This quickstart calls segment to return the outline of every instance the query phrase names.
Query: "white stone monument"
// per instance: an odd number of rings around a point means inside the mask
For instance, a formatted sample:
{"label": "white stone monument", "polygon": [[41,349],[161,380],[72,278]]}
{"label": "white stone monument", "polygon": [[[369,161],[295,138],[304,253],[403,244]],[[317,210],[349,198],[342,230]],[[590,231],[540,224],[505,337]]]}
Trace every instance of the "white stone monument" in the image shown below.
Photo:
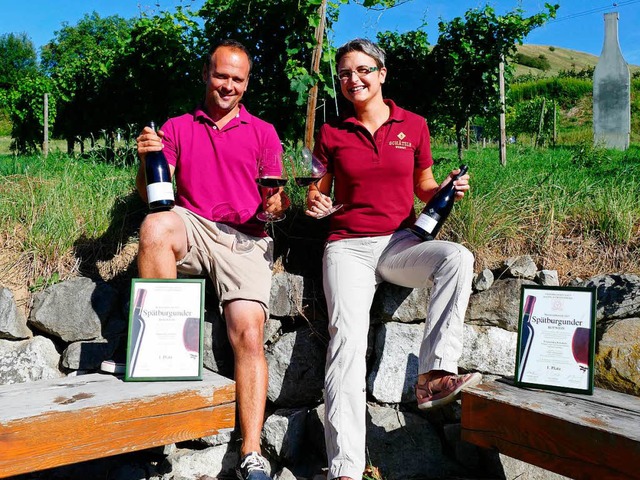
{"label": "white stone monument", "polygon": [[593,114],[594,144],[625,151],[629,147],[631,122],[630,117],[630,71],[627,63],[623,58],[618,39],[618,12],[604,14],[605,34],[603,48],[594,72],[593,83]]}

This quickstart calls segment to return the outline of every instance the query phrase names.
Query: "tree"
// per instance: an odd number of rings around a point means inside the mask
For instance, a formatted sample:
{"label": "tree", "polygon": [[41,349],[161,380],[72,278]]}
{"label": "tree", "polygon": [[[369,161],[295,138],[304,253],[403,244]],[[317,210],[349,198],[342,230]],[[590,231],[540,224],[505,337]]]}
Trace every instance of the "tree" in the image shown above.
{"label": "tree", "polygon": [[[38,72],[32,72],[22,78],[18,84],[8,91],[6,102],[8,111],[12,126],[11,134],[12,138],[11,150],[20,154],[30,154],[36,152],[43,138],[44,120],[44,94],[52,91],[53,86],[51,80]],[[52,126],[56,115],[56,108],[55,101],[51,100],[48,107],[49,123]]]}
{"label": "tree", "polygon": [[116,92],[109,92],[103,88],[112,71],[113,67],[130,36],[131,22],[116,15],[102,18],[95,12],[90,15],[85,15],[74,27],[64,23],[62,29],[55,33],[55,39],[42,48],[42,70],[55,82],[59,115],[56,124],[55,133],[67,139],[68,150],[71,154],[76,139],[84,140],[107,126],[99,107],[117,101]]}
{"label": "tree", "polygon": [[432,102],[430,109],[444,122],[454,126],[455,130],[459,158],[462,158],[463,131],[468,120],[474,116],[483,116],[497,114],[500,110],[498,90],[498,73],[499,63],[503,60],[507,62],[516,53],[516,43],[521,44],[525,36],[533,29],[544,24],[547,20],[554,17],[559,6],[545,3],[546,11],[529,17],[523,17],[523,11],[520,7],[502,16],[497,16],[494,9],[489,6],[479,9],[472,9],[466,12],[463,18],[458,17],[448,22],[439,22],[439,38],[430,55],[430,61],[427,66],[430,70],[430,80],[428,88],[431,93]]}
{"label": "tree", "polygon": [[[318,84],[320,96],[333,97],[331,61],[334,53],[324,38],[319,71],[315,72],[311,69],[312,52],[316,43],[315,30],[320,22],[319,11],[323,0],[207,0],[199,13],[205,23],[205,36],[213,43],[226,38],[233,38],[245,44],[255,58],[249,86],[250,90],[244,101],[250,111],[274,124],[280,135],[303,139],[305,111],[308,96],[312,86]],[[326,29],[330,30],[338,17],[340,4],[346,4],[349,0],[340,0],[329,4],[326,15]],[[390,7],[397,4],[399,0],[365,0],[360,3],[366,8],[378,6]]]}
{"label": "tree", "polygon": [[[416,112],[430,120],[429,108],[431,104],[431,96],[424,87],[429,84],[431,73],[428,67],[430,51],[426,33],[420,29],[400,34],[389,31],[377,34],[378,44],[387,52],[386,65],[388,71],[384,87],[385,95],[393,99],[398,105]],[[420,95],[416,95],[416,88],[420,89]]]}
{"label": "tree", "polygon": [[152,16],[143,16],[135,20],[131,28],[130,37],[125,44],[108,80],[105,84],[105,90],[126,101],[120,102],[109,102],[109,96],[104,96],[108,103],[102,106],[108,117],[107,128],[112,129],[122,125],[134,125],[136,133],[150,120],[155,120],[158,125],[170,116],[178,114],[193,106],[201,97],[203,92],[201,72],[202,66],[202,33],[191,12],[178,7],[174,13],[164,11]]}
{"label": "tree", "polygon": [[35,49],[32,41],[26,33],[9,33],[0,35],[0,89],[8,89],[16,86],[19,80],[24,77],[33,73],[37,70],[37,58]]}
{"label": "tree", "polygon": [[[230,37],[245,44],[254,58],[248,94],[243,101],[251,112],[274,124],[281,135],[302,138],[307,95],[311,86],[319,81],[321,91],[329,82],[331,73],[325,55],[318,74],[310,73],[315,28],[319,23],[318,9],[322,0],[208,0],[199,13],[205,21],[205,35],[213,44]],[[328,11],[328,29],[336,17],[336,9]],[[325,40],[324,52],[329,48]]]}

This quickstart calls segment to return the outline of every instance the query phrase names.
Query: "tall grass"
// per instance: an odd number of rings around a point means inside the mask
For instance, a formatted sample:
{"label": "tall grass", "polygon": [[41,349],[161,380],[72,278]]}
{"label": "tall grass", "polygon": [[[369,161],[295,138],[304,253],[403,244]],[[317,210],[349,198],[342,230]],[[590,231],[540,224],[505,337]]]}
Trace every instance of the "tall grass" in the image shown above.
{"label": "tall grass", "polygon": [[[500,166],[496,150],[472,149],[466,153],[465,162],[469,164],[472,189],[467,198],[459,203],[443,230],[444,237],[465,243],[474,251],[492,250],[498,254],[507,254],[515,247],[518,252],[525,250],[542,255],[559,237],[589,238],[601,246],[636,250],[640,243],[640,203],[638,199],[640,171],[640,149],[633,147],[626,152],[605,151],[591,147],[586,153],[584,144],[570,148],[545,149],[513,148],[508,151],[506,167]],[[457,166],[457,161],[441,159],[433,169],[438,179]],[[435,151],[436,157],[453,158],[452,151]]]}
{"label": "tall grass", "polygon": [[[637,198],[640,188],[640,150],[636,145],[626,152],[606,151],[584,145],[546,150],[512,145],[509,149],[505,168],[500,165],[496,148],[473,148],[465,153],[465,161],[470,167],[472,189],[465,199],[457,204],[442,232],[441,237],[464,243],[482,260],[480,267],[506,255],[527,253],[545,255],[562,241],[589,244],[597,254],[600,248],[632,253],[640,267],[640,203]],[[105,163],[102,158],[82,159],[54,153],[47,158],[38,156],[30,157],[0,156],[0,247],[17,249],[37,266],[34,271],[52,273],[60,258],[77,256],[79,248],[99,250],[105,241],[112,245],[128,242],[146,209],[134,191],[135,165]],[[438,181],[459,164],[454,147],[436,147],[434,173]],[[304,190],[289,182],[288,188],[296,205],[304,206]]]}
{"label": "tall grass", "polygon": [[136,167],[116,166],[90,159],[80,159],[61,154],[54,154],[47,157],[38,156],[24,157],[5,155],[0,157],[0,230],[20,239],[23,251],[43,264],[54,264],[78,246],[78,242],[98,239],[123,219],[114,217],[114,212],[130,197],[134,187],[133,182]]}
{"label": "tall grass", "polygon": [[517,102],[530,99],[541,96],[551,99],[555,99],[563,106],[571,105],[584,96],[591,93],[593,89],[593,85],[592,81],[587,79],[567,78],[551,77],[530,82],[516,83],[511,86],[509,96],[511,101]]}

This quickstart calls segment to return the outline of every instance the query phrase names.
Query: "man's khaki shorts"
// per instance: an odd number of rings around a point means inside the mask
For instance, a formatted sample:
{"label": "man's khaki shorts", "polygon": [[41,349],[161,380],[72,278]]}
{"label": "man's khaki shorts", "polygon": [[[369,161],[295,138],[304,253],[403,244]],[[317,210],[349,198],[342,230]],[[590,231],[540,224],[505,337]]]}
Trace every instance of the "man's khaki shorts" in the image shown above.
{"label": "man's khaki shorts", "polygon": [[227,225],[208,220],[184,208],[177,206],[172,210],[181,217],[186,227],[188,251],[184,258],[177,262],[177,268],[180,273],[192,275],[207,275],[213,280],[222,307],[227,302],[240,299],[259,302],[268,316],[273,260],[273,240],[269,237],[256,237],[244,234]]}

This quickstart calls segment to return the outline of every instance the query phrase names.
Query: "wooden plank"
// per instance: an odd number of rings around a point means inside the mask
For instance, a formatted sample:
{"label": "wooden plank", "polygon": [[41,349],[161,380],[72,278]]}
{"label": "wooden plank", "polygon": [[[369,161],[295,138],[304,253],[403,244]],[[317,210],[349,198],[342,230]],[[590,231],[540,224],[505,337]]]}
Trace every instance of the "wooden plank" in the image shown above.
{"label": "wooden plank", "polygon": [[519,388],[509,382],[503,380],[487,383],[464,390],[462,394],[462,439],[486,448],[494,448],[507,455],[575,479],[640,479],[640,398],[596,388],[592,396]]}
{"label": "wooden plank", "polygon": [[111,375],[95,374],[11,385],[0,386],[0,478],[177,442],[214,434],[222,429],[233,428],[235,423],[235,383],[208,370],[201,381],[147,382],[125,382]]}

